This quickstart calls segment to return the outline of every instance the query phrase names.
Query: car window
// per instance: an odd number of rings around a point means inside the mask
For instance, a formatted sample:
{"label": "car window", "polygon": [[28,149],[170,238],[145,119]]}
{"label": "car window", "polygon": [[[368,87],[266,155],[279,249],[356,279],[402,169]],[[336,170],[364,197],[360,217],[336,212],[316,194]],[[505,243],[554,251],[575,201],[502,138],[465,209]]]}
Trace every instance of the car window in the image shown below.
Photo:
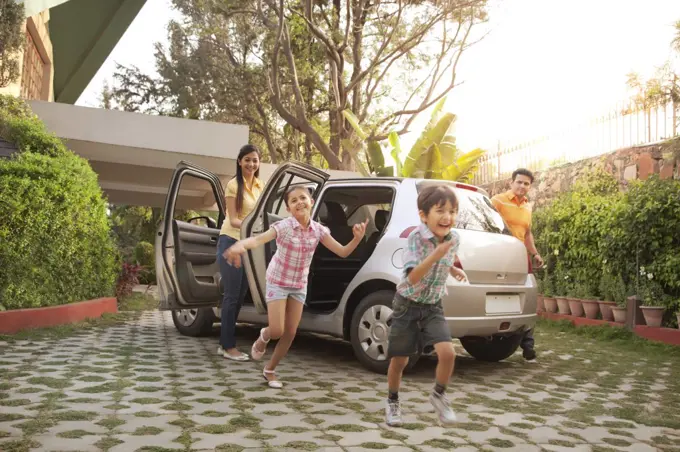
{"label": "car window", "polygon": [[501,216],[494,208],[489,198],[479,193],[468,190],[460,189],[454,189],[459,202],[459,211],[456,222],[455,228],[511,235]]}

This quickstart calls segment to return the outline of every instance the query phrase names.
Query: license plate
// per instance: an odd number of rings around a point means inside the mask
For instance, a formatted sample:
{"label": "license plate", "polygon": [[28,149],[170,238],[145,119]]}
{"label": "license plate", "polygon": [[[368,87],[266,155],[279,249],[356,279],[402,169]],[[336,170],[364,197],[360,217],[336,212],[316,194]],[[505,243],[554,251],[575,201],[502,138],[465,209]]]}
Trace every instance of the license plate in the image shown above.
{"label": "license plate", "polygon": [[498,314],[521,313],[521,306],[519,294],[487,294],[486,299],[486,314]]}

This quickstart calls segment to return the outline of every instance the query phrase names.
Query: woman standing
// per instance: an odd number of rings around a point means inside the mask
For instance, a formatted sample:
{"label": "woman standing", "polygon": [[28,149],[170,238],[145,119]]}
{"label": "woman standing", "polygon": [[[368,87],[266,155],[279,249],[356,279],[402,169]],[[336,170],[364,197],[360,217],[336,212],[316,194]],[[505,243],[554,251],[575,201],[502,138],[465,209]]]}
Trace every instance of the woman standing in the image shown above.
{"label": "woman standing", "polygon": [[220,345],[217,352],[225,358],[237,361],[249,361],[249,356],[236,349],[235,326],[247,288],[246,276],[243,267],[238,268],[229,264],[223,256],[226,250],[240,239],[240,229],[242,221],[254,208],[264,185],[258,177],[261,153],[256,146],[249,144],[241,148],[237,158],[236,176],[227,183],[226,194],[227,216],[223,222],[217,247],[217,259],[219,263],[224,292],[221,315],[221,330]]}

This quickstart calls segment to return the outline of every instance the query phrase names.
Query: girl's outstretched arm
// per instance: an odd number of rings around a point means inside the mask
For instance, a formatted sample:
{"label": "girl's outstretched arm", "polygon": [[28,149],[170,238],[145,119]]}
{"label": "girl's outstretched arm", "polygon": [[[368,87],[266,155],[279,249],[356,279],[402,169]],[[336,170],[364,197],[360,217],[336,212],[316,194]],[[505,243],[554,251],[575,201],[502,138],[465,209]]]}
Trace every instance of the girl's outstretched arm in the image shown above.
{"label": "girl's outstretched arm", "polygon": [[224,252],[223,256],[229,264],[237,268],[241,267],[241,256],[246,250],[258,247],[272,240],[276,239],[277,233],[274,228],[270,228],[269,230],[262,234],[238,241]]}
{"label": "girl's outstretched arm", "polygon": [[332,252],[340,257],[345,258],[351,254],[356,248],[365,235],[366,227],[368,220],[365,221],[365,222],[353,225],[353,230],[354,238],[348,244],[343,246],[333,238],[330,234],[326,234],[321,241],[322,244]]}

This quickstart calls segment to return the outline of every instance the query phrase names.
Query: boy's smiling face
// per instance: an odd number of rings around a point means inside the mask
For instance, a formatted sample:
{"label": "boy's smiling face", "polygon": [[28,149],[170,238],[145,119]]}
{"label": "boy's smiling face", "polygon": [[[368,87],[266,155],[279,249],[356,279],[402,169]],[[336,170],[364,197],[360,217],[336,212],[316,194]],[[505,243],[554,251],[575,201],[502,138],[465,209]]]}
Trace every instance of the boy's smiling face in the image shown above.
{"label": "boy's smiling face", "polygon": [[449,200],[444,203],[439,205],[434,205],[427,214],[421,210],[419,213],[421,219],[439,240],[443,240],[448,235],[455,224],[455,220],[457,215],[457,211],[453,206]]}

